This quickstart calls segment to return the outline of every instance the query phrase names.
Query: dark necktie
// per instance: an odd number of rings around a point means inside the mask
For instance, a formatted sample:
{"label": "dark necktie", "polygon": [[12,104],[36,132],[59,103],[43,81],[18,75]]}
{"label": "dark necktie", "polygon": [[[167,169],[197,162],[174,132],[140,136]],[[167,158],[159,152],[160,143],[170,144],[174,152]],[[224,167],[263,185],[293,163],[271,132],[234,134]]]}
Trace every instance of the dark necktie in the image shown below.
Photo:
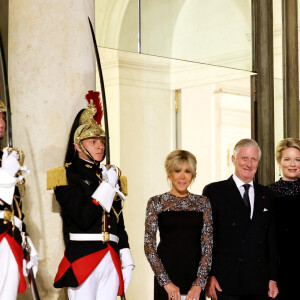
{"label": "dark necktie", "polygon": [[251,185],[249,184],[244,184],[243,186],[245,190],[243,197],[244,202],[247,208],[249,213],[249,216],[250,218],[251,210],[249,195],[249,189]]}

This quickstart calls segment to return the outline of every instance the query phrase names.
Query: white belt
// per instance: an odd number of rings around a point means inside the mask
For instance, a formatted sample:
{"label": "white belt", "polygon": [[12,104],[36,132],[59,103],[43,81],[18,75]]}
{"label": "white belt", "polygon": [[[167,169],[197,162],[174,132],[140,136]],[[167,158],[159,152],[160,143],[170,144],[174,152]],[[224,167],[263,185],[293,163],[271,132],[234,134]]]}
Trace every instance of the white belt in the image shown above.
{"label": "white belt", "polygon": [[101,241],[105,242],[112,241],[118,243],[119,239],[117,235],[111,234],[107,232],[102,232],[104,233],[94,234],[83,234],[71,233],[69,234],[70,238],[70,240],[75,241]]}
{"label": "white belt", "polygon": [[[22,230],[22,223],[23,223],[18,217],[14,216],[14,224],[21,232]],[[0,210],[0,219],[4,219],[4,211],[2,210]]]}

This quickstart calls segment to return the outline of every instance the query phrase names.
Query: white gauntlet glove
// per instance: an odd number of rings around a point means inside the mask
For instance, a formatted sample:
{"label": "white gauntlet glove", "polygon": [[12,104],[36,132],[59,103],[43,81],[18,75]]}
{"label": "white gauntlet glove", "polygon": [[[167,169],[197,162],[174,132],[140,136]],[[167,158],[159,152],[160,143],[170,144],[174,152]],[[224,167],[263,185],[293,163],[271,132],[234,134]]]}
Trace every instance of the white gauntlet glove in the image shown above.
{"label": "white gauntlet glove", "polygon": [[113,166],[107,171],[106,167],[103,165],[100,167],[102,168],[102,172],[103,180],[107,181],[113,186],[115,186],[118,180],[118,176],[115,167]]}
{"label": "white gauntlet glove", "polygon": [[125,294],[127,290],[131,280],[132,275],[132,271],[134,267],[130,265],[131,266],[128,266],[122,269],[122,273],[124,282],[124,292]]}
{"label": "white gauntlet glove", "polygon": [[92,198],[97,200],[98,203],[108,212],[110,212],[114,197],[117,192],[120,195],[121,199],[125,200],[125,195],[119,190],[119,186],[120,185],[116,184],[118,180],[118,175],[116,171],[114,166],[112,166],[108,171],[104,165],[101,166],[102,170],[102,177],[103,181],[102,182],[93,194]]}
{"label": "white gauntlet glove", "polygon": [[2,169],[6,172],[11,176],[14,177],[20,168],[20,165],[18,159],[18,155],[16,151],[12,151],[9,155],[6,148],[3,150],[2,163]]}
{"label": "white gauntlet glove", "polygon": [[131,253],[129,248],[124,248],[120,250],[120,258],[122,265],[122,272],[124,283],[124,292],[126,293],[127,290],[132,276],[132,271],[134,268],[135,267]]}
{"label": "white gauntlet glove", "polygon": [[8,153],[6,149],[3,150],[2,162],[2,166],[0,169],[0,197],[3,201],[9,205],[11,205],[13,200],[14,190],[15,192],[15,184],[16,184],[18,180],[15,176],[15,175],[18,171],[20,169],[20,165],[18,161],[18,157],[16,151],[14,151],[8,155]]}
{"label": "white gauntlet glove", "polygon": [[27,262],[24,258],[23,263],[23,275],[27,277],[29,272],[27,271],[32,268],[34,276],[35,279],[38,269],[38,254],[29,236],[26,237],[26,238],[30,248],[30,261]]}
{"label": "white gauntlet glove", "polygon": [[[15,189],[15,184],[29,174],[29,171],[26,166],[20,167],[16,151],[12,151],[9,155],[6,149],[4,149],[2,159],[2,166],[0,169],[0,199],[11,206]],[[15,177],[16,173],[20,170],[22,171],[22,175]]]}

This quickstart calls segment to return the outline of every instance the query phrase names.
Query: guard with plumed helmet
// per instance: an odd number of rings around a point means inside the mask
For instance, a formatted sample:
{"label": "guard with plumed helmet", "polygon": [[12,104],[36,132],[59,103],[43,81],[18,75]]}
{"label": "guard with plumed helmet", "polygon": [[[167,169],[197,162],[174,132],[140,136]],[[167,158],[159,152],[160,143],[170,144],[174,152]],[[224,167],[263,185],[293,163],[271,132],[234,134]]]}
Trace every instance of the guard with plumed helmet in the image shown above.
{"label": "guard with plumed helmet", "polygon": [[65,254],[58,268],[54,284],[55,288],[68,287],[68,299],[96,299],[115,300],[118,295],[123,295],[129,284],[134,266],[129,247],[128,238],[125,228],[123,216],[123,202],[127,193],[127,184],[126,177],[122,176],[120,169],[115,166],[101,164],[105,156],[105,132],[101,126],[101,120],[103,113],[98,91],[89,91],[86,97],[88,101],[88,108],[80,111],[75,118],[70,134],[65,160],[65,166],[48,171],[47,180],[47,189],[54,189],[56,198],[60,205],[63,219],[64,235],[66,246]]}

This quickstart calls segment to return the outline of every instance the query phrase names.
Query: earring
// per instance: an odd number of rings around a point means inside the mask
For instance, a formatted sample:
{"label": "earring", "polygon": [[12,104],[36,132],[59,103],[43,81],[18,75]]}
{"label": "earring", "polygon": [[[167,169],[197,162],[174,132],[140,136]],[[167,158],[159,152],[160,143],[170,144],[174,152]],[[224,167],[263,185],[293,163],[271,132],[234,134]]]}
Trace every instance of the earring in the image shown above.
{"label": "earring", "polygon": [[279,176],[281,177],[282,176],[281,173],[281,168],[279,168]]}

